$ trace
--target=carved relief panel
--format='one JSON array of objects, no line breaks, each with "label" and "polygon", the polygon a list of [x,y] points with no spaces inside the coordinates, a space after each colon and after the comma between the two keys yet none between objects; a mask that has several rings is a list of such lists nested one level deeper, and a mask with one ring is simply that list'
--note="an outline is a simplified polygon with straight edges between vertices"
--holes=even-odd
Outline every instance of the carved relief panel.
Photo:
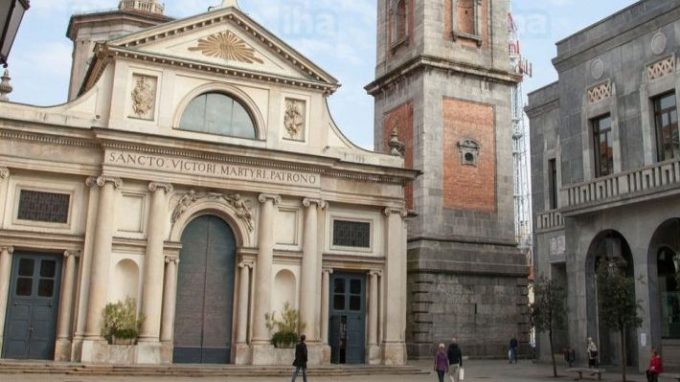
[{"label": "carved relief panel", "polygon": [[132,83],[132,90],[130,95],[131,99],[129,117],[146,120],[154,120],[155,114],[155,108],[157,88],[158,81],[157,77],[153,76],[138,74],[133,74]]},{"label": "carved relief panel", "polygon": [[305,141],[306,117],[306,101],[292,98],[285,98],[285,105],[284,119],[283,123],[285,129],[284,134],[284,139],[296,141]]}]

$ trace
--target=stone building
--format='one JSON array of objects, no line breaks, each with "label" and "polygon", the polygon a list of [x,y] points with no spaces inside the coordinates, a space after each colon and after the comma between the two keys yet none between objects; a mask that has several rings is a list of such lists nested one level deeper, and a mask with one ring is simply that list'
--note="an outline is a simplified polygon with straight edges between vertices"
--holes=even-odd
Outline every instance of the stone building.
[{"label": "stone building", "polygon": [[[557,43],[557,56],[552,60],[560,80],[530,94],[527,110],[531,127],[533,209],[535,214],[535,272],[561,282],[568,290],[568,328],[556,338],[556,349],[572,345],[582,361],[585,357],[585,339],[590,336],[599,344],[602,364],[620,364],[618,337],[602,326],[598,316],[596,266],[601,261],[612,261],[635,280],[635,295],[641,306],[642,327],[627,332],[628,356],[630,365],[645,369],[652,346],[660,349],[668,369],[680,367],[680,200],[680,144],[678,138],[677,108],[680,77],[677,60],[680,53],[680,4],[672,1],[647,0],[636,3]],[[547,339],[542,337],[540,353],[544,358],[548,356]]]},{"label": "stone building", "polygon": [[377,61],[376,80],[365,88],[375,99],[375,150],[386,152],[393,132],[405,143],[405,166],[421,170],[425,173],[406,189],[407,208],[414,214],[408,224],[408,309],[407,344],[410,357],[430,357],[437,343],[457,337],[466,354],[473,356],[505,357],[510,337],[517,336],[524,345],[528,339],[526,308],[527,264],[516,246],[514,233],[513,192],[511,90],[520,79],[511,69],[508,47],[508,0],[379,0],[378,5]]},{"label": "stone building", "polygon": [[[406,289],[406,237],[404,185],[415,179],[417,171],[405,169],[397,138],[392,139],[393,156],[359,149],[343,136],[328,112],[327,99],[339,86],[338,81],[239,10],[234,0],[208,12],[174,22],[162,15],[163,9],[155,0],[121,0],[119,11],[73,16],[67,36],[74,41],[74,59],[69,103],[47,108],[5,102],[0,104],[0,346],[3,358],[52,359],[65,361],[162,364],[181,363],[290,364],[291,351],[273,348],[264,314],[281,311],[286,303],[299,311],[310,347],[310,363],[360,363],[397,365],[405,363]],[[136,346],[110,345],[103,337],[103,311],[107,304],[133,297],[144,319]]]}]

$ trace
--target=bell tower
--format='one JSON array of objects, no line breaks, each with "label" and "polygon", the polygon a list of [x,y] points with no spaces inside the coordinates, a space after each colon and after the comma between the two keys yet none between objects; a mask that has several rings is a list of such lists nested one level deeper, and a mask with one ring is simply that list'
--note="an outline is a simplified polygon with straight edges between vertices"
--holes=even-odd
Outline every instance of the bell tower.
[{"label": "bell tower", "polygon": [[467,355],[480,356],[504,354],[513,335],[526,344],[528,336],[526,287],[528,270],[525,258],[517,248],[514,231],[511,91],[520,78],[512,71],[508,48],[508,30],[509,0],[378,0],[378,11],[376,80],[365,87],[375,100],[375,150],[388,153],[390,137],[394,130],[405,145],[405,163],[424,173],[406,190],[407,203],[411,216],[408,220],[408,280],[407,345],[410,358],[430,356],[433,344],[456,337]]},{"label": "bell tower", "polygon": [[68,99],[69,101],[77,97],[84,77],[87,72],[96,42],[97,43],[174,20],[164,15],[164,6],[155,0],[120,0],[117,10],[75,15],[71,17],[66,35],[73,43],[73,58]]}]

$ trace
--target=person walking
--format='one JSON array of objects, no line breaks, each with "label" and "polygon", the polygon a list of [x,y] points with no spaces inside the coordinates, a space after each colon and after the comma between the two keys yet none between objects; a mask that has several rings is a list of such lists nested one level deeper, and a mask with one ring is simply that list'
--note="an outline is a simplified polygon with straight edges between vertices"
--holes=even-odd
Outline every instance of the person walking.
[{"label": "person walking", "polygon": [[648,369],[646,371],[647,382],[657,382],[659,376],[663,371],[662,361],[660,356],[657,351],[653,348],[651,353],[651,357]]},{"label": "person walking", "polygon": [[591,368],[598,368],[599,364],[598,363],[598,350],[597,346],[593,340],[592,337],[588,337],[587,353],[588,355],[588,367]]},{"label": "person walking", "polygon": [[510,341],[509,346],[508,357],[509,355],[509,363],[517,363],[517,353],[518,343],[517,339],[513,336]]},{"label": "person walking", "polygon": [[437,373],[439,382],[444,382],[444,378],[447,373],[449,369],[449,364],[445,346],[442,342],[438,345],[438,349],[434,359],[434,368]]},{"label": "person walking", "polygon": [[307,382],[307,378],[306,373],[308,357],[307,347],[305,343],[306,336],[301,334],[300,340],[295,349],[295,358],[293,364],[295,367],[292,377],[291,382],[295,382],[297,376],[300,370],[302,370],[303,382]]},{"label": "person walking", "polygon": [[451,382],[460,382],[460,371],[463,366],[463,359],[462,352],[459,346],[455,337],[454,337],[448,347],[447,351],[447,355],[449,366],[448,371]]}]

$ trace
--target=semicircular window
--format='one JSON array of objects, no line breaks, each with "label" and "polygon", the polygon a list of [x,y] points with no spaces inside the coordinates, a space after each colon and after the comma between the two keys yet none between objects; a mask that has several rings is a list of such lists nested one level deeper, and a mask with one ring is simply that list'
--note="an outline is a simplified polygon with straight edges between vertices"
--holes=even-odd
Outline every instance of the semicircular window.
[{"label": "semicircular window", "polygon": [[250,114],[240,101],[225,94],[214,92],[210,92],[201,95],[193,99],[185,109],[179,125],[179,129],[204,133],[253,139],[257,136],[256,135],[255,125]]}]

